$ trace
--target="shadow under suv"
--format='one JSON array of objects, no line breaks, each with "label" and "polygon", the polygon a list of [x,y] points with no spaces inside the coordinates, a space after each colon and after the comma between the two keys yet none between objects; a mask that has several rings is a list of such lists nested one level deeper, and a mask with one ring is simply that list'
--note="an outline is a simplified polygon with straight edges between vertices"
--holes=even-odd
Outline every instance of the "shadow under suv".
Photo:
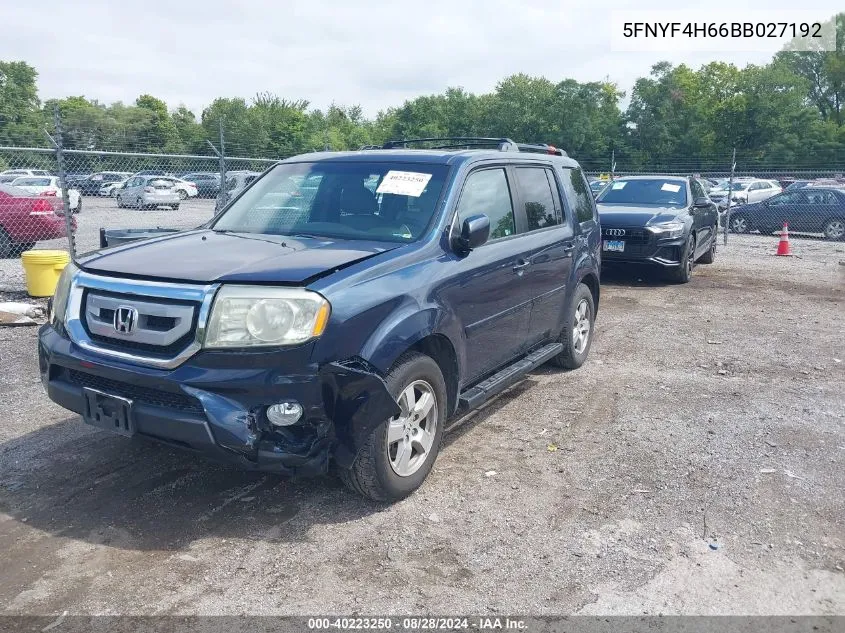
[{"label": "shadow under suv", "polygon": [[227,460],[245,468],[291,475],[320,474],[334,468],[349,487],[375,500],[397,500],[421,485],[436,458],[447,419],[462,409],[475,408],[548,360],[566,368],[578,368],[588,356],[599,299],[599,225],[590,188],[577,163],[550,146],[517,144],[507,139],[424,139],[431,149],[408,149],[412,141],[395,142],[375,150],[301,155],[281,162],[266,171],[204,227],[89,253],[65,269],[52,302],[50,322],[39,331],[40,372],[50,398],[100,428],[153,439]]}]

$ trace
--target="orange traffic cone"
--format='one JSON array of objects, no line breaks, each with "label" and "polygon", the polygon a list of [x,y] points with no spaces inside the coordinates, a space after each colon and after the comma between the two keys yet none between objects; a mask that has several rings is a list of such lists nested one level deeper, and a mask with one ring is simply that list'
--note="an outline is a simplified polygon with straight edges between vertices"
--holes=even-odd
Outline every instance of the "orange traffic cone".
[{"label": "orange traffic cone", "polygon": [[789,240],[788,231],[788,223],[784,223],[783,229],[782,230],[778,247],[776,254],[778,256],[792,256]]}]

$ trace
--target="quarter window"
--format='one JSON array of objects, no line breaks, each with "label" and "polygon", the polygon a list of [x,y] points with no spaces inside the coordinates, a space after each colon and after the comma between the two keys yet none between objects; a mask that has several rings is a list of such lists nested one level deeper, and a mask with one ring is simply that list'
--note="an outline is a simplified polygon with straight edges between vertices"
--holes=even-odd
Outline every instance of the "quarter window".
[{"label": "quarter window", "polygon": [[515,220],[507,178],[504,169],[488,169],[471,173],[466,180],[457,209],[460,224],[470,216],[482,214],[487,216],[490,222],[490,240],[509,236],[515,233]]},{"label": "quarter window", "polygon": [[564,168],[562,172],[562,183],[567,200],[575,215],[579,223],[587,222],[594,219],[594,200],[590,188],[586,181],[580,168]]}]

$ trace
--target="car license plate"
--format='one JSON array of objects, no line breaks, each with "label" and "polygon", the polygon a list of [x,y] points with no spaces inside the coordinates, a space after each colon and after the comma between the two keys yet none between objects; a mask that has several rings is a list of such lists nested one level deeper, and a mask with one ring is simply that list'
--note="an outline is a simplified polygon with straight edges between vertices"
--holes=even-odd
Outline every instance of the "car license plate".
[{"label": "car license plate", "polygon": [[603,251],[620,252],[624,252],[625,242],[621,240],[605,240],[603,243]]},{"label": "car license plate", "polygon": [[91,388],[84,388],[83,392],[85,399],[85,409],[82,417],[87,424],[123,435],[130,436],[135,435],[135,428],[132,413],[132,400],[107,394]]}]

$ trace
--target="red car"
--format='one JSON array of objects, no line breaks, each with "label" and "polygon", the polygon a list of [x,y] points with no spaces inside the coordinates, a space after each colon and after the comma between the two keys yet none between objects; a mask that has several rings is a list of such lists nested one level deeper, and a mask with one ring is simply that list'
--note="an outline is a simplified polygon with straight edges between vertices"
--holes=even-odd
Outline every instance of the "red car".
[{"label": "red car", "polygon": [[[62,199],[54,196],[34,196],[23,190],[9,185],[0,184],[0,258],[17,257],[24,251],[33,247],[37,241],[61,238],[67,235],[64,216]],[[75,230],[76,224],[74,218],[71,230]]]}]

